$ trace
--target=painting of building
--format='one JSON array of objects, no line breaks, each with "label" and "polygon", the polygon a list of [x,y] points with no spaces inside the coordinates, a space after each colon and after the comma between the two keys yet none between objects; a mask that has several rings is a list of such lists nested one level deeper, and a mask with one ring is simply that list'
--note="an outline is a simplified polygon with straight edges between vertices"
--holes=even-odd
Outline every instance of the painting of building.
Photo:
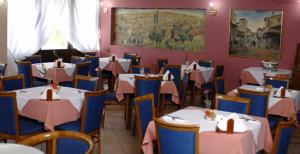
[{"label": "painting of building", "polygon": [[232,56],[253,57],[268,59],[272,60],[276,60],[280,58],[280,53],[282,29],[282,11],[255,11],[233,10],[232,12],[231,10],[230,29],[229,54]]},{"label": "painting of building", "polygon": [[186,51],[202,52],[204,48],[204,41],[205,19],[206,14],[205,10],[193,9],[137,9],[115,8],[114,13],[114,37],[112,41],[115,45],[137,46],[140,47],[169,48],[167,49]]}]

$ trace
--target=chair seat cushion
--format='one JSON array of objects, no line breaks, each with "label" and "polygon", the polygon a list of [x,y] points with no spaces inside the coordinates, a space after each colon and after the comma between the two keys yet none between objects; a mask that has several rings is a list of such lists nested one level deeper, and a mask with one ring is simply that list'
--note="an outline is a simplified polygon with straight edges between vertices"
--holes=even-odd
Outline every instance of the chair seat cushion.
[{"label": "chair seat cushion", "polygon": [[78,120],[66,123],[56,126],[56,129],[59,130],[70,130],[79,132],[80,131],[81,123],[81,119]]},{"label": "chair seat cushion", "polygon": [[31,134],[32,133],[42,131],[44,127],[44,124],[28,118],[22,117],[21,116],[19,120],[20,124],[20,131],[21,135]]},{"label": "chair seat cushion", "polygon": [[276,127],[280,120],[274,117],[268,117],[269,127],[272,128],[276,128]]}]

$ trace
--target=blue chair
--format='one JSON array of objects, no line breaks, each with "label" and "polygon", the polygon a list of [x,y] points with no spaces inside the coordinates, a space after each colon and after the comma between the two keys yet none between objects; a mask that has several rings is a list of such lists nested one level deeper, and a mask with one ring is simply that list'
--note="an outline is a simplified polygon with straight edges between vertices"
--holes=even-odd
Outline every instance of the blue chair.
[{"label": "blue chair", "polygon": [[215,89],[214,87],[215,90],[216,95],[217,94],[221,94],[225,95],[226,93],[225,82],[224,77],[220,76],[222,77],[215,77],[214,79]]},{"label": "blue chair", "polygon": [[41,55],[34,55],[30,56],[25,56],[27,62],[31,62],[33,64],[37,63],[41,63],[42,59],[41,61]]},{"label": "blue chair", "polygon": [[277,127],[276,129],[274,142],[271,154],[287,154],[289,144],[292,133],[293,127],[294,127],[296,122],[296,118],[294,114],[293,113],[289,119],[289,121],[285,122],[280,122]]},{"label": "blue chair", "polygon": [[268,85],[272,85],[273,88],[280,88],[281,86],[285,88],[288,88],[289,86],[289,78],[273,77],[271,77],[265,76],[265,84]]},{"label": "blue chair", "polygon": [[75,56],[71,56],[71,63],[73,64],[77,64],[85,62],[85,57]]},{"label": "blue chair", "polygon": [[25,88],[24,75],[22,74],[20,75],[8,76],[2,77],[1,82],[2,80],[2,87],[3,91],[10,91],[17,90]]},{"label": "blue chair", "polygon": [[232,112],[244,114],[249,114],[250,107],[251,101],[250,99],[237,97],[233,96],[219,95],[218,93],[215,98],[216,100],[216,109],[219,110],[230,112]]},{"label": "blue chair", "polygon": [[214,68],[216,69],[214,77],[219,77],[223,76],[224,72],[224,65],[219,65]]},{"label": "blue chair", "polygon": [[0,76],[5,76],[5,72],[6,70],[7,64],[0,63]]},{"label": "blue chair", "polygon": [[[144,95],[149,94],[153,94],[154,98],[154,106],[158,108],[159,108],[158,113],[160,110],[160,90],[162,77],[156,77],[138,76],[134,76],[135,78],[135,97],[143,96]],[[131,121],[132,107],[134,106],[134,102],[130,102],[130,104],[128,108],[126,110],[128,117],[126,120],[127,127],[129,127],[131,123]],[[136,115],[134,118],[134,126],[136,126]],[[133,135],[135,132],[135,128],[137,127],[134,127],[133,131]],[[146,87],[148,88],[145,88]]]},{"label": "blue chair", "polygon": [[33,79],[32,75],[32,71],[31,62],[22,62],[17,60],[14,62],[16,62],[18,70],[18,74],[22,74],[24,75],[25,87],[25,88],[29,88],[34,86],[34,87],[38,86],[42,86],[47,85],[47,82],[45,81]]},{"label": "blue chair", "polygon": [[99,66],[99,57],[95,56],[84,56],[86,57],[86,61],[89,62],[90,62],[90,67],[89,71],[91,76],[96,77],[97,77],[96,67],[97,69]]},{"label": "blue chair", "polygon": [[160,71],[161,69],[164,65],[168,64],[168,59],[166,58],[161,58],[157,59],[157,60],[159,68]]},{"label": "blue chair", "polygon": [[212,67],[213,65],[213,60],[198,60],[198,62],[199,66],[206,67]]},{"label": "blue chair", "polygon": [[50,142],[54,143],[48,150],[52,152],[52,153],[61,154],[84,154],[82,153],[88,154],[92,154],[94,148],[94,144],[93,141],[91,137],[83,133],[71,131],[54,131],[52,132],[48,132],[35,135],[27,138],[19,142],[18,144],[33,146],[47,142],[49,143]]},{"label": "blue chair", "polygon": [[130,73],[137,74],[141,74],[141,69],[144,69],[144,74],[148,74],[152,71],[149,70],[151,70],[149,66],[135,65],[131,65],[130,68]]},{"label": "blue chair", "polygon": [[94,140],[95,143],[98,143],[98,150],[101,150],[101,132],[100,134],[101,128],[100,126],[101,124],[103,110],[105,105],[104,105],[106,90],[103,91],[91,92],[85,92],[85,95],[82,108],[81,115],[81,119],[74,121],[62,124],[56,127],[57,130],[68,130],[80,132],[90,135]]},{"label": "blue chair", "polygon": [[84,55],[87,56],[97,56],[97,52],[84,52]]},{"label": "blue chair", "polygon": [[251,99],[250,112],[249,114],[251,115],[263,117],[267,117],[268,113],[268,105],[269,95],[270,91],[261,91],[263,92],[258,91],[254,91],[242,89],[238,88],[238,91],[239,97],[246,98],[247,98]]},{"label": "blue chair", "polygon": [[7,140],[8,139],[14,140],[17,142],[22,139],[26,137],[34,134],[43,131],[44,126],[43,124],[33,120],[27,118],[19,117],[16,99],[16,93],[14,92],[0,92],[0,138]]},{"label": "blue chair", "polygon": [[157,138],[158,150],[160,154],[199,154],[199,127],[194,125],[183,125],[173,124],[165,122],[162,120],[158,119],[154,119],[155,121]]},{"label": "blue chair", "polygon": [[81,63],[77,63],[76,66],[76,74],[79,75],[88,76],[90,71],[89,72],[90,66],[90,62],[85,62]]},{"label": "blue chair", "polygon": [[75,77],[75,81],[74,88],[86,90],[91,91],[97,91],[98,89],[98,78],[88,76],[76,75]]},{"label": "blue chair", "polygon": [[135,112],[137,116],[137,122],[138,136],[140,145],[142,145],[143,140],[147,127],[149,123],[155,115],[154,97],[153,94],[148,94],[143,96],[137,97],[134,100],[135,108]]}]

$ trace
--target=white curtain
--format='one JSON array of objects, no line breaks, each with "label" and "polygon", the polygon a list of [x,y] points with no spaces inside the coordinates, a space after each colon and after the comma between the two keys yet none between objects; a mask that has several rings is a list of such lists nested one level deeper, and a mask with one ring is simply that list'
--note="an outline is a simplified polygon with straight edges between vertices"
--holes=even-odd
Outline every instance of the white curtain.
[{"label": "white curtain", "polygon": [[65,1],[61,0],[8,0],[8,26],[7,30],[8,38],[8,73],[9,75],[17,73],[17,68],[14,60],[21,60],[25,58],[25,56],[29,56],[37,52],[49,37],[51,34],[55,25],[57,22],[57,18],[62,11],[64,7]]},{"label": "white curtain", "polygon": [[68,0],[65,8],[59,25],[60,29],[63,34],[72,45],[79,50],[84,52],[85,51],[91,52],[92,51],[98,51],[99,47],[99,33],[100,35],[99,26],[99,10],[100,4],[99,0]]},{"label": "white curtain", "polygon": [[55,26],[59,27],[64,37],[75,47],[82,51],[97,51],[99,48],[99,0],[8,0],[8,54],[8,75],[14,74],[18,71],[15,63],[15,59],[20,60],[37,52],[50,36]]}]

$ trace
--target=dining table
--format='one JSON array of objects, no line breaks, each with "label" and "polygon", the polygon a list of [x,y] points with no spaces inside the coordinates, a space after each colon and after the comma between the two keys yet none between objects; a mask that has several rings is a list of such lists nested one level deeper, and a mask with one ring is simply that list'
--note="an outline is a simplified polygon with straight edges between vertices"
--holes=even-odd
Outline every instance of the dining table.
[{"label": "dining table", "polygon": [[[297,113],[295,112],[300,110],[300,90],[286,89],[286,93],[289,93],[289,96],[283,97],[285,98],[278,97],[275,95],[278,90],[278,88],[274,88],[270,89],[263,87],[265,86],[247,85],[243,85],[239,87],[239,88],[247,90],[256,91],[270,91],[269,97],[268,100],[269,100],[268,105],[268,114],[281,116],[289,118],[292,114],[296,114]],[[237,96],[238,94],[237,88],[227,93],[227,95],[233,96]]]},{"label": "dining table", "polygon": [[99,66],[101,70],[111,71],[114,76],[116,76],[121,73],[127,73],[129,71],[129,67],[131,63],[131,60],[129,59],[119,58],[115,56],[114,62],[113,60],[112,62],[112,57],[107,57],[99,58]]},{"label": "dining table", "polygon": [[41,86],[37,87],[15,90],[16,94],[17,107],[20,115],[43,122],[44,122],[44,128],[51,131],[55,131],[55,126],[68,122],[75,121],[80,118],[80,114],[82,106],[82,103],[84,99],[84,93],[87,90],[83,90],[74,88],[60,86],[58,89],[53,90],[53,98],[50,102],[46,98],[46,91],[51,87],[47,86]]},{"label": "dining table", "polygon": [[46,79],[48,80],[52,80],[57,83],[61,82],[72,81],[73,81],[75,72],[76,66],[75,64],[67,63],[62,63],[62,65],[61,67],[57,67],[55,64],[55,62],[47,62],[43,63],[38,63],[32,64],[32,76],[34,77]]},{"label": "dining table", "polygon": [[[247,129],[242,132],[235,132],[231,134],[226,133],[217,131],[217,127],[220,127],[219,124],[222,120],[225,120],[227,116],[232,116],[233,113],[230,112],[214,110],[216,117],[214,120],[208,120],[205,116],[205,112],[208,109],[197,107],[188,107],[160,117],[164,122],[183,125],[195,125],[199,126],[199,145],[194,145],[199,147],[199,153],[204,154],[229,154],[233,153],[246,154],[252,154],[257,152],[261,150],[265,150],[267,152],[271,152],[273,144],[271,133],[269,127],[268,121],[266,118],[262,117],[251,116],[242,114],[236,114],[241,122]],[[151,121],[148,125],[143,139],[142,146],[142,151],[146,154],[153,154],[153,144],[157,137],[156,129],[154,121]]]},{"label": "dining table", "polygon": [[240,78],[242,80],[242,84],[254,84],[263,85],[264,83],[264,78],[265,76],[276,77],[286,77],[291,78],[292,74],[292,71],[287,69],[278,69],[274,71],[267,70],[262,67],[247,67],[249,68],[245,68],[241,73]]}]

